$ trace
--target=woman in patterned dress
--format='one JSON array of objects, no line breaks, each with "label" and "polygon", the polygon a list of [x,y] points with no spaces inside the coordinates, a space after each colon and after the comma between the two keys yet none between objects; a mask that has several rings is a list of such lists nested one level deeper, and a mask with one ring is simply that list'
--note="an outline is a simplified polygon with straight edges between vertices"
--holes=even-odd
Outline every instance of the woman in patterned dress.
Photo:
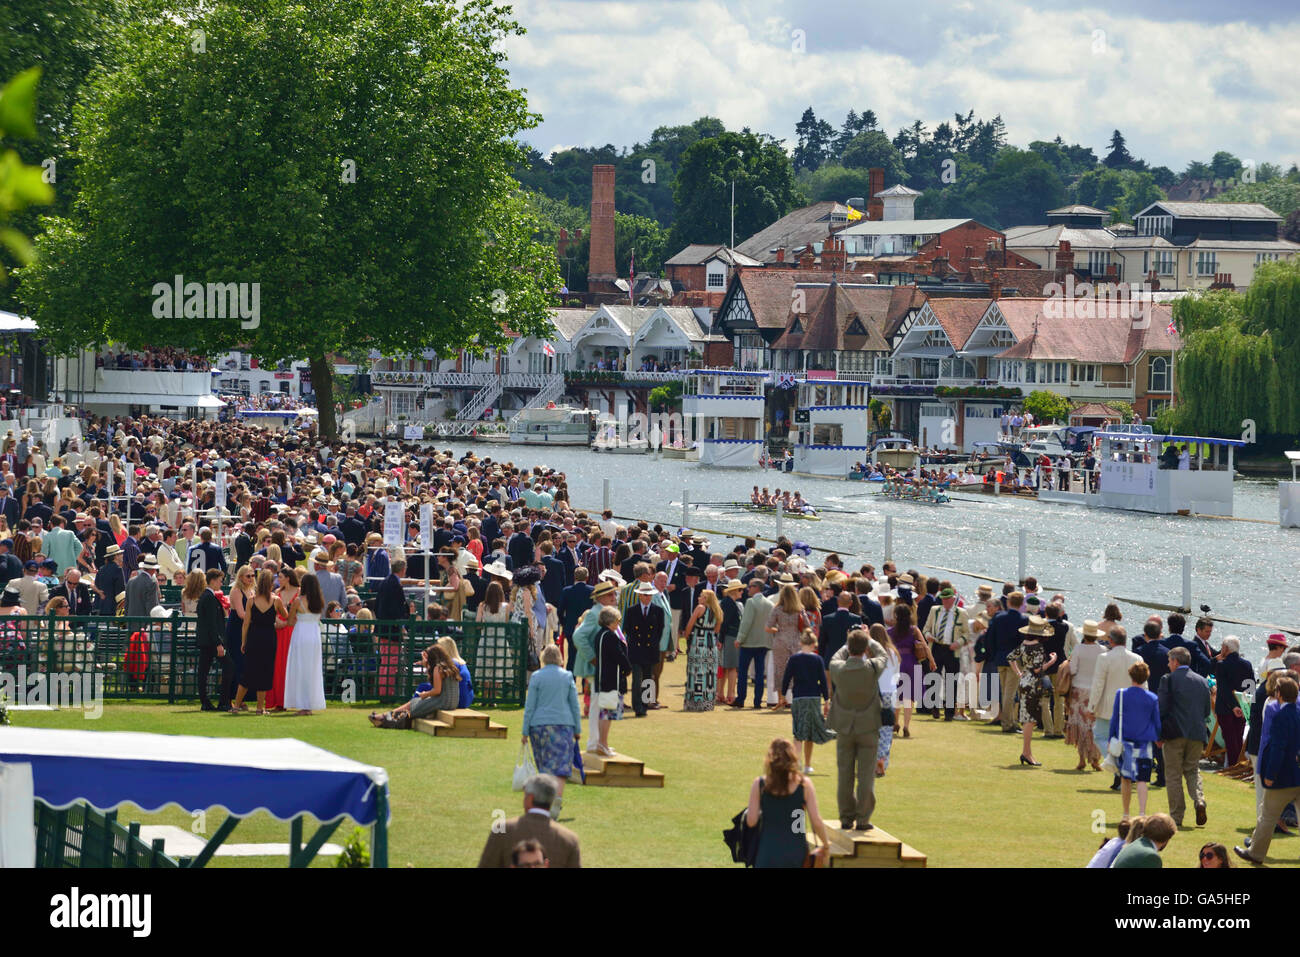
[{"label": "woman in patterned dress", "polygon": [[685,630],[687,637],[687,656],[684,710],[695,712],[715,710],[718,652],[723,615],[716,593],[703,589]]},{"label": "woman in patterned dress", "polygon": [[[768,616],[766,631],[772,635],[773,679],[779,689],[782,684],[786,667],[791,656],[798,652],[801,627],[804,611],[795,585],[792,581],[782,584],[777,602]],[[776,707],[784,707],[789,704],[782,695]]]},{"label": "woman in patterned dress", "polygon": [[883,717],[892,716],[892,720],[887,719],[882,721],[878,742],[876,770],[876,777],[883,777],[888,767],[894,734],[900,727],[894,704],[899,679],[900,655],[887,630],[883,624],[871,624],[868,636],[879,643],[886,651],[887,666],[880,676],[879,690]]},{"label": "woman in patterned dress", "polygon": [[1047,693],[1051,694],[1050,681],[1043,672],[1057,660],[1055,653],[1048,654],[1042,639],[1054,637],[1054,630],[1046,618],[1031,616],[1028,624],[1018,630],[1025,637],[1021,644],[1008,655],[1008,663],[1016,673],[1018,680],[1019,704],[1019,718],[1023,734],[1023,747],[1020,764],[1038,767],[1042,763],[1034,761],[1032,754],[1032,734],[1034,725],[1041,720],[1042,696],[1044,692],[1044,681],[1048,683]]}]

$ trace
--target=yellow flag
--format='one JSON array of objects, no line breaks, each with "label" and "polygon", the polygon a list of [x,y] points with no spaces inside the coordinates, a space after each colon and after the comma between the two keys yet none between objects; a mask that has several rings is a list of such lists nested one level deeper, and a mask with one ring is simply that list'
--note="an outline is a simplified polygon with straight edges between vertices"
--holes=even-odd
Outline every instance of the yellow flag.
[{"label": "yellow flag", "polygon": [[855,209],[851,206],[847,206],[847,220],[851,222],[863,218],[863,213]]}]

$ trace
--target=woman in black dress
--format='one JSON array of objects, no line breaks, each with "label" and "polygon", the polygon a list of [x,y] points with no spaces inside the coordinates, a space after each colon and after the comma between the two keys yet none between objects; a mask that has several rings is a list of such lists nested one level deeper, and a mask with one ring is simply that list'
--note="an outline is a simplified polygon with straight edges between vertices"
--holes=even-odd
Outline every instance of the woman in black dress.
[{"label": "woman in black dress", "polygon": [[248,690],[255,691],[258,702],[257,714],[266,714],[266,695],[273,685],[277,642],[276,629],[277,614],[286,620],[289,616],[281,600],[273,594],[273,576],[269,569],[264,569],[258,573],[255,596],[247,603],[242,632],[243,672],[236,698],[232,704],[231,712],[238,714]]}]

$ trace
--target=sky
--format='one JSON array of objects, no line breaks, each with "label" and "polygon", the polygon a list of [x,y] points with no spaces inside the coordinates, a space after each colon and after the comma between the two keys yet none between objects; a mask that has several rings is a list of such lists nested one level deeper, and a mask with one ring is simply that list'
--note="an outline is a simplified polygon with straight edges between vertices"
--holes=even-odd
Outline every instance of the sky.
[{"label": "sky", "polygon": [[514,14],[528,34],[504,42],[513,82],[528,91],[530,106],[544,121],[522,137],[544,153],[570,146],[630,145],[647,139],[656,126],[685,124],[705,114],[721,118],[730,130],[748,126],[794,143],[794,125],[808,106],[838,129],[849,109],[874,111],[890,136],[919,117],[928,128],[971,109],[984,120],[1001,113],[1012,145],[1059,136],[1105,154],[1112,130],[1120,128],[1133,155],[1177,171],[1224,148],[1244,160],[1289,164],[1300,160],[1300,95],[1294,77],[1300,58],[1300,4],[1278,0],[1128,0],[1122,3],[906,0],[514,0]]}]

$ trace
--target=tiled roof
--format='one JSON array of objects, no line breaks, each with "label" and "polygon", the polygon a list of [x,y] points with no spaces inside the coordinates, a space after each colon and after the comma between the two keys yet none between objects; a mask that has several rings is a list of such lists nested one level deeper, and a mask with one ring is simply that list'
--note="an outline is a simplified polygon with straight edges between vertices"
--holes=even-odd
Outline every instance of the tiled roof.
[{"label": "tiled roof", "polygon": [[1102,210],[1083,204],[1074,204],[1046,211],[1048,215],[1107,215],[1106,211]]},{"label": "tiled roof", "polygon": [[989,308],[990,299],[934,298],[927,301],[929,306],[954,349],[959,350],[963,349],[981,319]]},{"label": "tiled roof", "polygon": [[[802,315],[790,314],[787,330],[773,345],[773,349],[861,351],[885,352],[889,349],[882,332],[892,293],[890,288],[856,288],[833,281],[829,286],[808,290],[806,313]],[[847,330],[856,322],[862,326],[864,334],[849,334]],[[797,320],[803,326],[802,334],[789,331]]]},{"label": "tiled roof", "polygon": [[746,239],[735,247],[738,252],[762,262],[773,262],[776,256],[769,251],[777,248],[792,250],[823,240],[830,232],[832,215],[837,209],[841,216],[847,216],[848,207],[832,201],[824,201],[795,210]]},{"label": "tiled roof", "polygon": [[831,273],[812,270],[770,269],[744,269],[737,273],[737,280],[759,328],[767,330],[785,329],[792,304],[792,295],[796,282],[828,283],[832,277]]},{"label": "tiled roof", "polygon": [[[1002,359],[1022,359],[1063,360],[1099,363],[1132,363],[1142,351],[1167,351],[1180,345],[1179,337],[1167,333],[1171,307],[1168,303],[1112,302],[1104,299],[1096,300],[1091,311],[1097,314],[1089,317],[1076,301],[1072,310],[1047,309],[1049,299],[1011,298],[998,300],[997,305],[1018,341],[1016,345],[999,354]],[[1073,315],[1056,315],[1061,311],[1073,312]]]},{"label": "tiled roof", "polygon": [[905,285],[891,287],[891,296],[884,326],[882,332],[887,339],[891,339],[912,309],[919,309],[927,302],[925,293],[915,285]]},{"label": "tiled roof", "polygon": [[1069,415],[1083,417],[1107,417],[1122,418],[1121,413],[1117,410],[1105,404],[1094,402],[1088,402],[1071,409]]},{"label": "tiled roof", "polygon": [[730,249],[722,244],[690,244],[671,258],[665,261],[664,265],[696,265],[703,264],[716,257],[731,265],[758,266],[760,262],[735,250]]},{"label": "tiled roof", "polygon": [[565,308],[550,309],[552,323],[563,338],[567,341],[571,341],[574,335],[578,332],[591,316],[595,309]]},{"label": "tiled roof", "polygon": [[1244,219],[1280,221],[1282,217],[1263,204],[1255,203],[1181,202],[1164,200],[1153,204],[1136,215],[1146,215],[1151,208],[1158,207],[1174,217],[1194,219]]},{"label": "tiled roof", "polygon": [[1081,228],[1054,224],[1052,225],[1035,225],[1011,227],[1005,231],[1007,248],[1051,248],[1058,247],[1060,240],[1069,241],[1074,249],[1112,249],[1116,236],[1106,228]]}]

